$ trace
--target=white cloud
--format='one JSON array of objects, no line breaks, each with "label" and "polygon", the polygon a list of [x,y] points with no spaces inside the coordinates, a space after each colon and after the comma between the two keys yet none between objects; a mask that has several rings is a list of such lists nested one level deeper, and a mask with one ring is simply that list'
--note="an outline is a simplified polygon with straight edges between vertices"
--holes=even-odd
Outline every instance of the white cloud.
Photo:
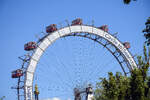
[{"label": "white cloud", "polygon": [[60,98],[54,97],[55,98],[51,98],[41,99],[42,100],[60,100]]},{"label": "white cloud", "polygon": [[68,100],[71,100],[69,97]]},{"label": "white cloud", "polygon": [[[41,99],[39,100],[61,100],[61,99],[57,97],[55,97],[51,98]],[[71,100],[71,98],[66,99],[69,100]]]}]

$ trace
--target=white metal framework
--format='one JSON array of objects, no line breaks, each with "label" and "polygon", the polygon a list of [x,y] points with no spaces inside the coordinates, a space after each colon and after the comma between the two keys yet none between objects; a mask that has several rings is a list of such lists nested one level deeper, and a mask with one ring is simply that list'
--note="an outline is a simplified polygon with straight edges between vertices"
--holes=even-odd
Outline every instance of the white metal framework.
[{"label": "white metal framework", "polygon": [[[122,56],[124,60],[128,66],[128,67],[130,71],[135,68],[137,67],[137,66],[133,58],[129,52],[119,40],[112,35],[102,30],[92,26],[82,25],[76,25],[74,26],[68,26],[60,29],[47,35],[43,38],[38,46],[32,55],[29,62],[26,72],[26,74],[24,82],[24,94],[25,100],[33,100],[33,92],[32,94],[33,89],[33,85],[34,73],[38,62],[41,56],[48,47],[54,42],[58,39],[62,37],[69,36],[79,36],[89,38],[95,41],[100,42],[98,39],[101,38],[106,40],[108,42],[104,44],[103,43],[99,43],[101,44],[105,47],[111,52],[121,65],[121,63],[124,61],[119,61],[118,56],[114,54],[117,52],[119,52],[119,56]],[[106,46],[110,44],[117,49],[114,51],[112,51]],[[90,38],[91,35],[95,35],[97,37],[95,38]],[[83,35],[81,33],[88,33]]]}]

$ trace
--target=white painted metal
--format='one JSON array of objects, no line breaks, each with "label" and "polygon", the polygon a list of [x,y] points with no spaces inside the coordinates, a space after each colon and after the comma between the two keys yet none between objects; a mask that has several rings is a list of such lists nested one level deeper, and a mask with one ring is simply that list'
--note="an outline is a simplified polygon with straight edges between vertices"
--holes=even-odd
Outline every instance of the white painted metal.
[{"label": "white painted metal", "polygon": [[90,26],[81,25],[77,25],[75,26],[70,26],[60,29],[59,30],[54,32],[50,34],[45,38],[44,39],[39,45],[33,54],[30,60],[29,64],[27,68],[25,80],[25,85],[24,89],[25,93],[25,100],[33,100],[32,93],[32,89],[34,88],[32,88],[34,72],[36,68],[37,63],[39,60],[41,56],[44,52],[48,46],[49,46],[54,42],[56,42],[54,41],[60,38],[60,37],[68,35],[72,33],[84,33],[84,32],[93,34],[98,35],[107,40],[115,46],[124,56],[128,62],[130,66],[130,70],[132,70],[132,69],[137,67],[137,66],[134,60],[131,55],[128,51],[119,40],[114,37],[110,34],[106,32],[105,32],[100,29]]}]

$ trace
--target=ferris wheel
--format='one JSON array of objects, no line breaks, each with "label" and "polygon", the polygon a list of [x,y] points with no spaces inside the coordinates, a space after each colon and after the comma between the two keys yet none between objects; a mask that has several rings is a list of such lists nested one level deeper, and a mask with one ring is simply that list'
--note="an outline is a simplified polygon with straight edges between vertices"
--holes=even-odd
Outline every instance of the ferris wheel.
[{"label": "ferris wheel", "polygon": [[[23,62],[21,69],[18,69],[12,72],[12,78],[18,78],[17,87],[13,87],[18,90],[17,91],[18,96],[18,100],[24,99],[25,100],[38,100],[39,91],[38,90],[38,86],[42,90],[48,90],[44,94],[49,93],[49,95],[53,95],[58,98],[57,94],[62,95],[56,91],[62,90],[60,92],[69,95],[73,95],[69,99],[79,100],[83,100],[82,94],[87,96],[83,99],[92,100],[93,95],[94,83],[96,79],[94,79],[96,74],[98,74],[100,70],[103,73],[107,73],[104,70],[106,66],[112,62],[117,62],[118,66],[122,69],[122,71],[126,76],[132,70],[137,67],[136,63],[133,57],[128,50],[130,46],[129,42],[122,43],[115,35],[108,32],[108,26],[104,25],[100,27],[95,27],[94,24],[88,25],[83,24],[82,19],[78,18],[73,20],[71,24],[66,20],[66,26],[61,26],[59,29],[56,24],[52,24],[47,27],[45,34],[43,31],[43,36],[39,37],[38,42],[29,42],[25,44],[24,49],[29,52],[23,56],[19,57]],[[98,52],[99,45],[105,48],[104,52],[109,52],[112,56],[111,61],[109,60],[106,64],[102,64],[103,68],[99,68],[99,66],[92,64],[96,61],[99,62],[105,62],[105,61],[98,60],[104,57],[106,61],[109,58],[105,58],[105,53],[103,55],[100,51],[100,55],[96,53]],[[71,57],[69,55],[74,55],[75,51],[77,54],[76,58],[73,56]],[[95,42],[96,47],[92,45],[91,40]],[[92,54],[99,55],[96,58],[92,57]],[[106,68],[110,71],[116,68]],[[98,48],[95,52],[93,48]],[[90,53],[86,53],[90,49],[91,49]],[[75,49],[75,45],[80,45],[78,46]],[[74,48],[69,51],[70,47]],[[79,37],[79,39],[73,38],[75,37]],[[73,43],[71,41],[79,41]],[[52,69],[50,66],[56,67]],[[41,60],[45,58],[47,60]],[[84,60],[88,60],[85,63]],[[47,52],[48,49],[50,53]],[[57,66],[62,66],[61,68]],[[96,66],[94,68],[91,66]],[[43,98],[39,100],[44,100]],[[85,59],[83,56],[84,53]],[[63,46],[65,46],[64,48],[63,50]],[[59,84],[58,86],[57,81]],[[65,80],[62,79],[65,78]],[[100,76],[96,77],[97,78]],[[34,88],[35,85],[35,90]]]}]

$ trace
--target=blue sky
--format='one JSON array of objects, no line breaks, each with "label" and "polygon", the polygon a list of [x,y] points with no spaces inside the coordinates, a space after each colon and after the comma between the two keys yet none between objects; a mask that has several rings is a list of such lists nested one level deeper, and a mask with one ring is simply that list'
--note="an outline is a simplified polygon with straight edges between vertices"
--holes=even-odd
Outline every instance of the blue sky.
[{"label": "blue sky", "polygon": [[[58,24],[58,23],[67,19],[71,22],[74,19],[79,17],[82,18],[84,23],[90,23],[91,20],[94,20],[96,26],[100,26],[106,23],[109,27],[110,33],[119,32],[118,37],[122,42],[127,41],[131,42],[131,47],[130,51],[131,51],[133,55],[139,53],[137,54],[142,54],[142,47],[145,40],[141,31],[145,28],[144,24],[146,20],[150,15],[149,11],[150,11],[150,0],[137,0],[137,2],[133,2],[129,5],[124,5],[122,0],[68,0],[0,0],[0,31],[1,37],[0,41],[1,45],[0,53],[1,51],[0,64],[1,68],[0,73],[1,78],[0,79],[0,97],[6,96],[6,100],[16,100],[15,91],[11,89],[11,86],[15,85],[15,80],[11,78],[11,71],[15,69],[20,68],[21,63],[22,62],[18,60],[18,56],[22,56],[26,53],[23,49],[24,44],[30,41],[36,41],[35,34],[39,34],[43,30],[44,30],[47,25],[55,23]],[[55,45],[52,50],[57,52],[59,46]],[[76,39],[71,40],[70,38],[67,40],[76,44]],[[60,44],[59,42],[58,45],[62,46],[64,42],[60,40]],[[71,50],[73,50],[73,47],[69,43]],[[82,52],[73,51],[77,54]],[[74,48],[78,48],[78,46],[74,47]],[[86,45],[85,48],[89,48]],[[83,41],[85,40],[80,40]],[[66,65],[65,61],[64,62]]]}]

